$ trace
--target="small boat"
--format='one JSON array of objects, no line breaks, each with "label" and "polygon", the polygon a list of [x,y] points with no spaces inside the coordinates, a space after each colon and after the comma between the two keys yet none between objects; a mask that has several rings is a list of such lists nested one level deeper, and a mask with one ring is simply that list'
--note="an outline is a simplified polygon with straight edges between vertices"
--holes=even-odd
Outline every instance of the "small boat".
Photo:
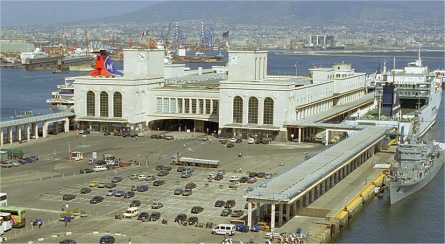
[{"label": "small boat", "polygon": [[31,117],[33,116],[33,112],[31,111],[22,111],[20,110],[18,114],[16,110],[14,113],[14,117],[15,119],[19,119]]}]

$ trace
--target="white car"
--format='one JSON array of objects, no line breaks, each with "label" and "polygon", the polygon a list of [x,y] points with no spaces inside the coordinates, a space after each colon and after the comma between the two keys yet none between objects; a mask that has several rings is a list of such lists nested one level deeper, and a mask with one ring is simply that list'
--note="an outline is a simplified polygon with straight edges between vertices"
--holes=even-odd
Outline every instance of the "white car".
[{"label": "white car", "polygon": [[231,138],[230,141],[232,143],[236,143],[236,138]]},{"label": "white car", "polygon": [[238,176],[231,176],[230,178],[230,182],[234,182],[239,181],[240,177]]},{"label": "white car", "polygon": [[94,172],[106,171],[108,169],[104,166],[95,166],[93,169]]},{"label": "white car", "polygon": [[248,140],[248,144],[254,144],[254,140],[255,142],[254,138],[249,138]]},{"label": "white car", "polygon": [[138,178],[141,182],[142,181],[146,180],[146,176],[144,174],[140,174],[139,176],[138,174]]}]

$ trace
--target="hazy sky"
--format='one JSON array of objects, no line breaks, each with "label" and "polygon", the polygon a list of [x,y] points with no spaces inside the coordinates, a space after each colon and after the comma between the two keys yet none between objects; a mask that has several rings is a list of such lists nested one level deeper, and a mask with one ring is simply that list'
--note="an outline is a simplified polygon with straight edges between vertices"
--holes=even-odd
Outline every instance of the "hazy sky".
[{"label": "hazy sky", "polygon": [[95,18],[98,16],[112,16],[141,9],[156,3],[156,1],[144,0],[128,0],[124,1],[120,0],[96,1],[91,1],[79,0],[75,1],[61,0],[54,1],[42,0],[27,1],[21,0],[0,0],[1,19],[0,25],[4,27],[9,26],[19,26],[37,24],[49,24],[81,20],[89,18]]}]

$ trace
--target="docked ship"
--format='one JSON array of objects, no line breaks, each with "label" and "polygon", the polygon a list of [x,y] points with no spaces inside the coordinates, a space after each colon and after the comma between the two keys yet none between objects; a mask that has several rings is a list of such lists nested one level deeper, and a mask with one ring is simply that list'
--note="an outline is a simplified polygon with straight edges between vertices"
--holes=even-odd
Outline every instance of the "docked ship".
[{"label": "docked ship", "polygon": [[23,52],[20,54],[20,58],[21,62],[23,65],[28,64],[30,64],[31,60],[43,58],[49,57],[50,56],[46,53],[40,50],[40,48],[36,48],[34,51],[30,52]]},{"label": "docked ship", "polygon": [[445,143],[430,141],[426,143],[420,143],[415,139],[407,144],[399,145],[396,151],[395,160],[392,164],[390,172],[390,182],[389,186],[390,196],[390,203],[393,204],[405,198],[418,191],[428,184],[435,176],[443,166],[445,159]]},{"label": "docked ship", "polygon": [[58,90],[53,92],[52,93],[52,97],[48,99],[47,100],[46,102],[52,104],[51,108],[53,112],[71,111],[72,113],[74,110],[74,87],[73,83],[74,81],[74,77],[66,77],[65,79],[65,83],[61,85],[57,85]]},{"label": "docked ship", "polygon": [[[53,92],[52,93],[52,97],[46,100],[46,102],[51,104],[51,108],[53,112],[57,112],[68,111],[74,112],[74,106],[75,102],[74,95],[74,85],[75,77],[65,77],[65,83],[57,86],[58,90]],[[113,62],[109,56],[109,53],[104,50],[99,51],[95,52],[97,54],[95,67],[87,76],[122,76],[123,74],[116,70]]]},{"label": "docked ship", "polygon": [[429,70],[428,67],[423,65],[419,53],[419,58],[414,62],[410,62],[407,66],[402,69],[393,69],[387,72],[385,66],[382,72],[375,81],[374,103],[370,107],[358,112],[353,118],[346,121],[346,123],[352,126],[362,125],[381,126],[385,126],[392,130],[396,130],[401,143],[408,138],[415,135],[421,138],[434,124],[441,103],[445,74],[445,70]]}]

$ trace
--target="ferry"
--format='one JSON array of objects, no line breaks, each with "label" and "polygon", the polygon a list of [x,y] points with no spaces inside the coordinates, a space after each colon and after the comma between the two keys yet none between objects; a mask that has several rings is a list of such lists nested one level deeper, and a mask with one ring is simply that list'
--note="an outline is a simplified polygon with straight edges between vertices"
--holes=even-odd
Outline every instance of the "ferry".
[{"label": "ferry", "polygon": [[74,77],[66,77],[65,79],[65,83],[61,85],[57,85],[58,90],[53,92],[52,93],[52,97],[46,100],[46,102],[51,104],[52,106],[50,109],[54,112],[58,112],[69,111],[74,112],[74,87],[73,83],[74,81]]},{"label": "ferry", "polygon": [[422,138],[429,129],[434,125],[441,101],[445,76],[445,70],[429,70],[428,67],[423,65],[419,51],[419,56],[417,60],[410,63],[402,69],[396,69],[386,72],[386,67],[384,67],[384,71],[375,82],[374,102],[373,105],[360,111],[345,122],[352,126],[362,125],[385,126],[392,130],[396,130],[400,136],[401,143],[409,137],[415,135]]},{"label": "ferry", "polygon": [[22,64],[29,64],[32,59],[44,58],[49,57],[49,55],[41,50],[40,48],[36,48],[33,52],[22,52],[20,55],[20,59]]}]

